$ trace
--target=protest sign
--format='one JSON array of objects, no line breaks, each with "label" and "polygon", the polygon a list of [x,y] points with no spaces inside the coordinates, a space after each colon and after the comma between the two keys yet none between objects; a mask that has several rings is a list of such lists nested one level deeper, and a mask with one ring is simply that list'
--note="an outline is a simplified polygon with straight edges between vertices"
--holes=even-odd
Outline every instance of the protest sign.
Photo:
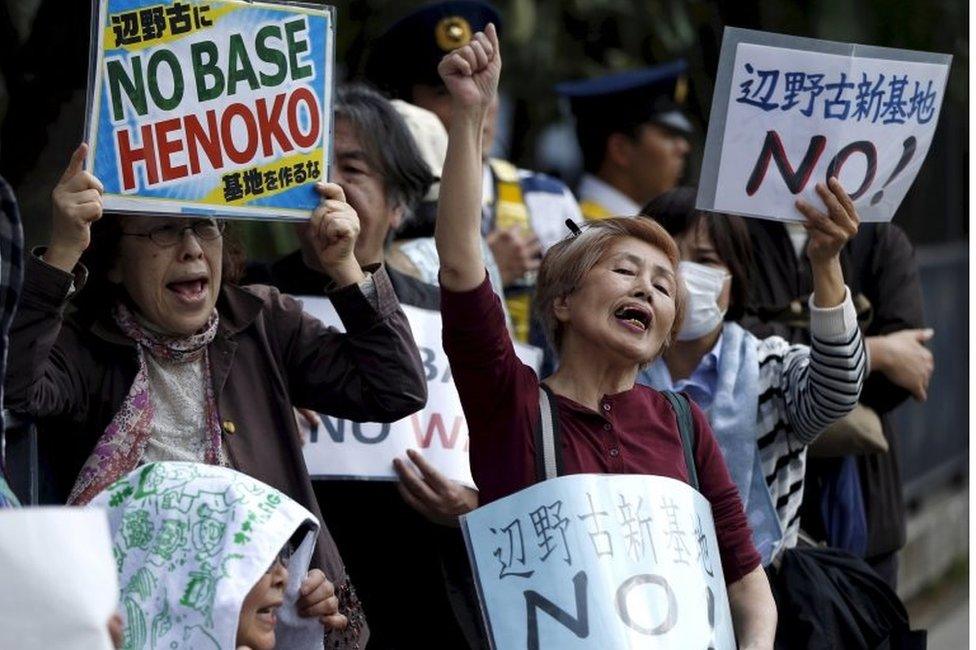
[{"label": "protest sign", "polygon": [[0,648],[15,648],[22,650],[110,650],[114,647],[108,633],[108,621],[118,608],[118,582],[107,517],[103,510],[62,507],[0,509],[0,570],[5,586],[0,592]]},{"label": "protest sign", "polygon": [[104,185],[103,203],[106,210],[160,214],[187,214],[262,219],[307,220],[319,200],[312,183],[326,177],[331,144],[334,52],[334,13],[331,7],[238,0],[99,0],[93,27],[86,138],[90,146],[87,167]]},{"label": "protest sign", "polygon": [[[441,345],[442,322],[438,312],[402,305],[420,354],[427,381],[428,400],[424,409],[394,423],[359,423],[321,415],[322,424],[317,431],[309,431],[304,453],[309,474],[317,478],[335,478],[399,480],[391,464],[394,458],[406,458],[406,449],[415,449],[439,471],[452,480],[474,487],[469,465],[468,448],[468,428],[446,356]],[[301,296],[305,311],[326,324],[341,329],[345,329],[329,299]],[[542,355],[538,348],[515,343],[515,350],[521,360],[538,372]]]},{"label": "protest sign", "polygon": [[890,221],[924,161],[937,124],[952,56],[825,41],[726,27],[720,56],[697,203],[699,209],[782,220],[804,220],[794,205],[798,197],[822,209],[824,203],[815,193],[815,184],[835,175],[854,201],[862,221]]},{"label": "protest sign", "polygon": [[476,580],[483,613],[493,646],[497,650],[552,648],[632,648],[665,649],[708,648],[719,650],[735,648],[730,612],[710,505],[700,493],[680,481],[658,476],[577,474],[548,480],[477,509],[460,518]]}]

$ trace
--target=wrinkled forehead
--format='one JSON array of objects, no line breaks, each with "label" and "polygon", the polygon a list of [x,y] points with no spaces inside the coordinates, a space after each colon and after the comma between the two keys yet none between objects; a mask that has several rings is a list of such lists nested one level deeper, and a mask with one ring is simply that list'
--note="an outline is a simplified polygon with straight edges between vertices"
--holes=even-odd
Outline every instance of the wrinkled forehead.
[{"label": "wrinkled forehead", "polygon": [[600,261],[625,261],[636,265],[642,268],[656,269],[673,274],[676,270],[671,260],[663,250],[648,242],[632,237],[620,237],[611,241],[604,251]]}]

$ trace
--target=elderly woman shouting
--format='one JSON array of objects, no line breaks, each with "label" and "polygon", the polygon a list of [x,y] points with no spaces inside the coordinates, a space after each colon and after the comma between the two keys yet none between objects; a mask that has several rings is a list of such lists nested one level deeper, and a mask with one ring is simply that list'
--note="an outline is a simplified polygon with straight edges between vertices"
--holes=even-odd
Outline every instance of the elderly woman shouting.
[{"label": "elderly woman shouting", "polygon": [[[316,255],[332,280],[329,295],[347,330],[342,334],[303,313],[299,303],[266,286],[238,287],[231,282],[231,249],[223,242],[224,222],[202,218],[102,216],[101,182],[82,168],[88,147],[81,145],[55,190],[50,247],[28,258],[23,299],[11,333],[10,369],[7,376],[7,408],[36,417],[57,457],[53,467],[60,498],[80,505],[139,465],[153,461],[180,460],[225,465],[275,487],[321,518],[303,460],[293,407],[304,407],[339,417],[363,421],[395,421],[424,406],[426,387],[417,348],[382,265],[361,269],[353,253],[360,224],[338,185],[319,183],[315,189],[324,197],[310,219]],[[362,616],[332,538],[322,526],[308,584],[303,589],[307,614],[319,616],[333,630],[328,641],[351,646],[368,638]]]},{"label": "elderly woman shouting", "polygon": [[[672,238],[658,225],[644,219],[616,218],[593,223],[583,233],[552,246],[542,261],[537,285],[539,313],[559,354],[560,366],[544,383],[553,396],[562,437],[561,453],[565,473],[614,473],[651,474],[689,481],[676,415],[664,395],[634,382],[640,367],[656,359],[669,344],[681,320],[683,299],[677,274],[678,250]],[[534,431],[540,421],[539,378],[518,360],[505,327],[501,308],[487,281],[479,241],[481,198],[481,125],[496,92],[501,65],[496,34],[492,25],[467,45],[444,58],[439,69],[454,102],[436,226],[436,241],[440,257],[444,343],[469,425],[472,470],[483,503],[509,495],[537,481]],[[711,503],[736,634],[741,648],[772,648],[776,619],[775,607],[740,501],[703,412],[693,406],[695,428],[694,461],[702,493]]]}]

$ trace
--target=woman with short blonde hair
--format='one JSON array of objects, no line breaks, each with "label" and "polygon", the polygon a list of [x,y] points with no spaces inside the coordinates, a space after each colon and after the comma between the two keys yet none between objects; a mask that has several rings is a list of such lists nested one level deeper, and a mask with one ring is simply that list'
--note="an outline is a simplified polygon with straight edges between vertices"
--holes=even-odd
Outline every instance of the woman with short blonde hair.
[{"label": "woman with short blonde hair", "polygon": [[[515,355],[498,300],[488,284],[480,246],[481,198],[481,126],[496,91],[501,66],[496,33],[492,25],[443,59],[439,70],[453,102],[448,151],[443,172],[435,236],[439,254],[443,340],[469,428],[471,469],[483,504],[512,494],[540,481],[534,433],[541,420],[540,389],[548,392],[562,436],[556,450],[561,456],[563,473],[655,474],[692,483],[676,418],[666,395],[634,383],[640,367],[656,359],[670,343],[680,322],[684,299],[677,273],[678,252],[673,240],[658,226],[618,218],[595,224],[552,248],[544,258],[537,287],[541,313],[560,358],[558,369],[543,381]],[[692,454],[700,491],[711,505],[736,635],[740,648],[772,648],[776,622],[776,608],[740,500],[703,412],[691,405],[695,430]]]},{"label": "woman with short blonde hair", "polygon": [[[536,287],[535,307],[549,342],[558,353],[561,344],[563,328],[561,322],[554,316],[552,308],[558,297],[571,294],[580,284],[587,273],[597,264],[610,246],[615,240],[629,237],[641,240],[663,251],[673,267],[677,268],[680,257],[678,249],[674,241],[664,228],[652,221],[627,217],[617,217],[598,221],[587,222],[577,236],[564,239],[550,247],[541,263]],[[685,300],[684,290],[680,277],[676,277],[678,289],[674,297],[675,307],[675,317],[665,344],[665,349],[670,346],[683,321]]]}]

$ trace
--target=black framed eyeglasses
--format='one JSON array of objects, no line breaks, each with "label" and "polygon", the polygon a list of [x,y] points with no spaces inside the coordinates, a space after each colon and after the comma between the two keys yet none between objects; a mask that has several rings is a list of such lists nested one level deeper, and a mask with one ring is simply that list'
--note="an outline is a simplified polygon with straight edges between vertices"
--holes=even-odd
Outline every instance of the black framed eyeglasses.
[{"label": "black framed eyeglasses", "polygon": [[188,230],[192,231],[199,241],[214,241],[222,237],[226,225],[224,221],[213,219],[199,219],[188,222],[174,219],[172,223],[163,224],[144,233],[128,232],[123,231],[122,235],[129,236],[147,238],[160,247],[170,247],[178,244],[181,240],[184,232]]}]

